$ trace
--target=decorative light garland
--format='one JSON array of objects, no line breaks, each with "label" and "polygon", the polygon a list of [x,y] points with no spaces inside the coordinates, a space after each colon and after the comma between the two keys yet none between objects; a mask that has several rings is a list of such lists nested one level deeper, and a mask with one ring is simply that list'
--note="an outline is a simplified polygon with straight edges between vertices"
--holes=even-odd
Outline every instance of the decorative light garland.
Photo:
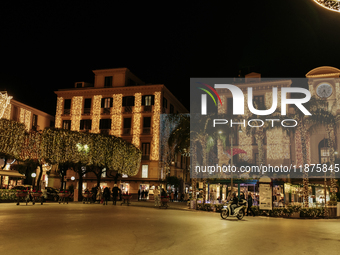
[{"label": "decorative light garland", "polygon": [[79,131],[80,127],[80,123],[82,112],[82,107],[83,97],[81,96],[75,96],[72,98],[71,117],[71,130],[74,131]]},{"label": "decorative light garland", "polygon": [[121,94],[114,94],[113,97],[113,106],[111,110],[111,116],[112,120],[111,127],[111,135],[113,135],[117,137],[120,137],[121,135],[122,117],[122,101],[123,95]]},{"label": "decorative light garland", "polygon": [[8,96],[7,93],[8,92],[2,93],[0,91],[0,119],[2,118],[7,107],[10,103],[10,101],[13,97],[12,96]]},{"label": "decorative light garland", "polygon": [[140,147],[140,143],[141,117],[141,103],[142,97],[141,93],[135,93],[135,105],[133,111],[133,128],[132,132],[133,136],[132,140],[132,144],[139,148]]},{"label": "decorative light garland", "polygon": [[63,109],[63,104],[64,100],[63,97],[58,97],[57,100],[56,112],[55,125],[56,128],[62,128],[62,119],[61,117]]},{"label": "decorative light garland", "polygon": [[267,136],[267,158],[271,160],[288,159],[290,159],[290,142],[289,138],[285,132],[283,130],[279,129],[270,129],[272,130],[267,130],[266,134]]},{"label": "decorative light garland", "polygon": [[153,119],[152,129],[153,135],[152,141],[151,156],[151,160],[153,160],[157,161],[159,158],[159,149],[160,125],[161,102],[161,92],[156,92],[154,93],[155,97],[155,102],[153,115],[152,119]]},{"label": "decorative light garland", "polygon": [[93,95],[93,100],[92,117],[92,128],[91,132],[94,133],[98,133],[100,132],[99,127],[100,123],[101,105],[102,95],[95,95],[94,97]]},{"label": "decorative light garland", "polygon": [[336,12],[340,12],[340,1],[338,0],[314,0],[314,2],[315,2],[322,7],[329,10]]},{"label": "decorative light garland", "polygon": [[5,111],[3,115],[3,118],[6,119],[10,120],[11,114],[11,106],[13,106],[9,103],[7,106]]}]

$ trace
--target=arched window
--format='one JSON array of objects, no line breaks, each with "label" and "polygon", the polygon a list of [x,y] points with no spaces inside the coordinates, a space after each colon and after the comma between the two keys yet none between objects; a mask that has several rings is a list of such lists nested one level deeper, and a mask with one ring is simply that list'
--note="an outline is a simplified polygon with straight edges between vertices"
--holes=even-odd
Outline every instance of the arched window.
[{"label": "arched window", "polygon": [[319,161],[322,165],[324,163],[330,162],[330,147],[328,145],[328,139],[324,139],[322,140],[321,140],[318,146],[319,154]]}]

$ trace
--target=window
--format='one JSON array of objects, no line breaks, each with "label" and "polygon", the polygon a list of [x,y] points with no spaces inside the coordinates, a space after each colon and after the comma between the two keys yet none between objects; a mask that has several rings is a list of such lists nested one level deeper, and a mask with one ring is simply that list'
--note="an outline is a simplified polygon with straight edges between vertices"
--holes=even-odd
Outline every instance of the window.
[{"label": "window", "polygon": [[80,82],[78,83],[76,83],[76,88],[82,88],[82,83]]},{"label": "window", "polygon": [[170,106],[170,114],[174,114],[174,107],[171,103]]},{"label": "window", "polygon": [[142,106],[149,106],[154,105],[154,95],[144,95],[146,96],[142,96]]},{"label": "window", "polygon": [[111,119],[100,119],[99,129],[101,130],[106,129],[111,129]]},{"label": "window", "polygon": [[148,178],[148,165],[142,165],[142,178]]},{"label": "window", "polygon": [[134,102],[135,100],[134,96],[127,96],[123,97],[122,107],[123,106],[134,106]]},{"label": "window", "polygon": [[70,130],[71,128],[71,120],[63,120],[63,129],[65,129]]},{"label": "window", "polygon": [[165,108],[166,110],[167,106],[167,100],[164,96],[163,99],[163,108]]},{"label": "window", "polygon": [[91,98],[85,98],[84,103],[84,114],[90,114],[91,110],[91,102],[92,102]]},{"label": "window", "polygon": [[104,83],[104,87],[112,87],[112,78],[114,77],[110,76],[106,76],[105,79]]},{"label": "window", "polygon": [[263,95],[261,96],[254,96],[253,99],[253,104],[254,108],[259,109],[265,108],[264,107],[264,97]]},{"label": "window", "polygon": [[142,143],[142,160],[149,160],[150,154],[150,143]]},{"label": "window", "polygon": [[151,132],[151,117],[144,117],[143,120],[143,134],[150,134]]},{"label": "window", "polygon": [[17,106],[13,106],[13,120],[15,121],[19,121],[19,116],[20,116],[19,112],[19,108]]},{"label": "window", "polygon": [[101,108],[111,108],[113,105],[113,98],[102,98],[101,103]]},{"label": "window", "polygon": [[33,114],[32,121],[32,127],[33,127],[37,128],[38,124],[37,125],[38,121],[38,116],[35,114]]},{"label": "window", "polygon": [[131,132],[131,118],[124,118],[123,127],[124,128],[123,133],[126,134],[130,134]]},{"label": "window", "polygon": [[329,162],[330,162],[330,149],[328,139],[325,139],[321,140],[318,146],[319,150],[319,162],[322,164]]},{"label": "window", "polygon": [[91,130],[92,122],[92,120],[91,119],[87,119],[85,120],[81,120],[80,123],[80,130]]},{"label": "window", "polygon": [[64,104],[64,114],[70,114],[71,104],[71,99],[65,99]]}]

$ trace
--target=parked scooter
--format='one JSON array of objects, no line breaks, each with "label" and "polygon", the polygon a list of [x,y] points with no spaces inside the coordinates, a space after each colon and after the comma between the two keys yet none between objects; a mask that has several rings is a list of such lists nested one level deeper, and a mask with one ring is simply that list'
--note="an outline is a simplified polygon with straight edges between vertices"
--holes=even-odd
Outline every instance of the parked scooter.
[{"label": "parked scooter", "polygon": [[232,211],[231,207],[232,201],[227,202],[223,207],[221,213],[221,215],[222,219],[226,219],[229,217],[238,217],[236,218],[240,220],[245,216],[245,212],[247,207],[247,200],[243,199],[240,201],[239,201],[238,205],[234,210],[233,216],[232,214],[231,216],[231,211]]}]

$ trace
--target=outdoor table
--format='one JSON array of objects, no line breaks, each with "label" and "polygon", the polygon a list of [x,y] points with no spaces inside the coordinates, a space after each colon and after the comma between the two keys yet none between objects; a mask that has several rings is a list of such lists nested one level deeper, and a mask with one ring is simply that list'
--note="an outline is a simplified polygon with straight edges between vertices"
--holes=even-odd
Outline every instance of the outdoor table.
[{"label": "outdoor table", "polygon": [[20,201],[26,202],[26,206],[28,204],[29,200],[29,191],[27,190],[23,191],[17,191],[16,195],[17,199],[17,205],[20,205]]},{"label": "outdoor table", "polygon": [[128,207],[130,203],[131,202],[129,202],[132,196],[133,195],[122,195],[123,200],[123,204],[122,202],[121,205],[126,204]]}]

